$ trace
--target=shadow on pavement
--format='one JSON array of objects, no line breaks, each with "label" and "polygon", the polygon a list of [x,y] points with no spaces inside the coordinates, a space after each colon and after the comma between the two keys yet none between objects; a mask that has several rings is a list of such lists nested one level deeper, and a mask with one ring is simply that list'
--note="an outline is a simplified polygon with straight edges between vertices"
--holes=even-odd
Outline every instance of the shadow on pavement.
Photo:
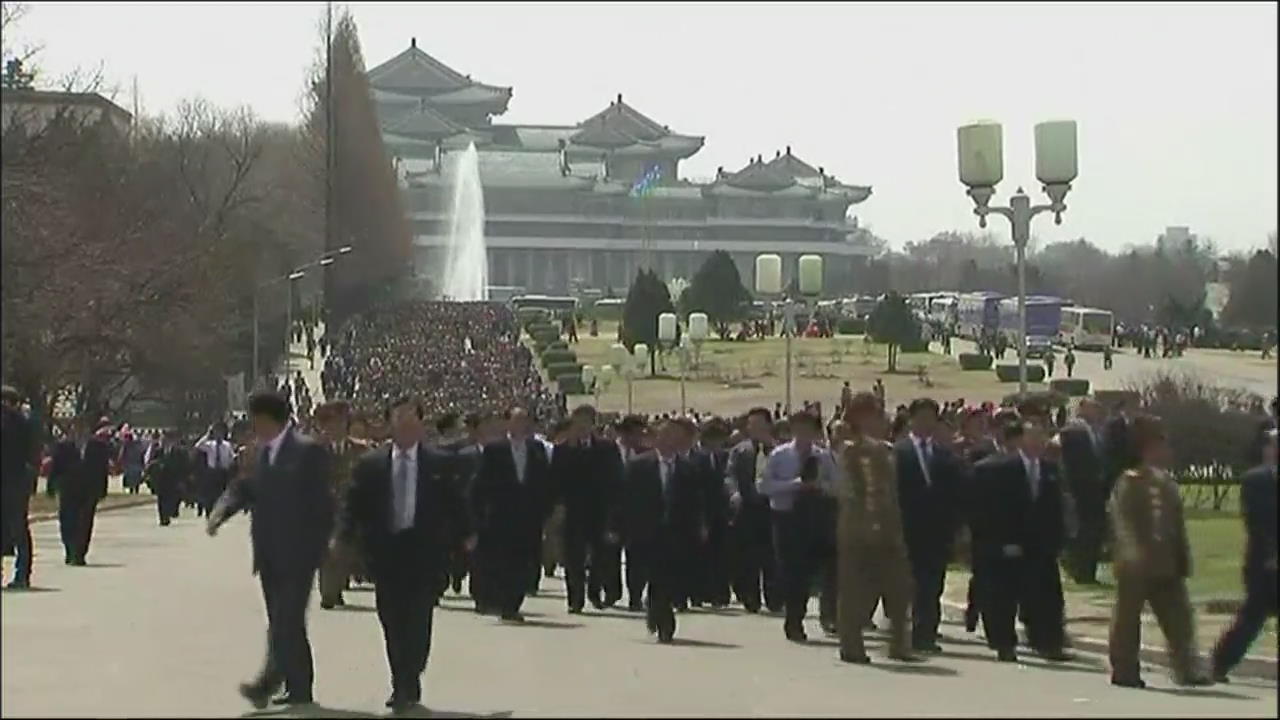
[{"label": "shadow on pavement", "polygon": [[550,629],[572,629],[584,627],[583,623],[562,622],[547,620],[541,620],[527,619],[521,623],[501,623],[505,626],[512,627],[528,627]]},{"label": "shadow on pavement", "polygon": [[34,593],[61,592],[61,588],[42,586],[30,586],[22,588],[4,586],[2,590],[5,593],[21,594]]},{"label": "shadow on pavement", "polygon": [[1254,697],[1218,689],[1202,688],[1166,687],[1154,687],[1148,686],[1148,690],[1159,693],[1179,696],[1239,700],[1252,700],[1257,698]]},{"label": "shadow on pavement", "polygon": [[674,646],[678,646],[700,648],[723,649],[738,649],[742,647],[736,644],[702,640],[683,638],[673,638],[670,644]]},{"label": "shadow on pavement", "polygon": [[934,664],[922,663],[911,663],[885,662],[877,660],[866,666],[873,669],[900,674],[931,676],[955,676],[959,673],[951,668]]},{"label": "shadow on pavement", "polygon": [[365,718],[405,717],[414,718],[507,718],[512,717],[513,711],[503,711],[492,713],[473,713],[445,710],[435,710],[419,705],[400,713],[375,713],[332,708],[317,704],[294,708],[282,708],[271,710],[251,711],[240,716],[244,718],[333,718],[342,719]]},{"label": "shadow on pavement", "polygon": [[78,567],[93,568],[122,568],[126,565],[119,563],[102,563],[98,562],[90,563],[86,562],[86,564]]}]

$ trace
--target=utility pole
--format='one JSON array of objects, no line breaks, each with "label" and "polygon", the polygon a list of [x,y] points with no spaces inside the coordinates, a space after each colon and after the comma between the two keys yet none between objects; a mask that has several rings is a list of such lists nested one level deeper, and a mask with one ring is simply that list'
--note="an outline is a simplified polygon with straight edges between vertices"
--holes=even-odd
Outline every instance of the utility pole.
[{"label": "utility pole", "polygon": [[[336,211],[333,189],[333,177],[336,166],[335,130],[334,126],[335,118],[333,92],[334,88],[333,79],[334,64],[333,59],[333,2],[326,2],[326,25],[325,116],[326,137],[325,142],[326,155],[325,170],[325,208],[324,251],[328,252],[334,249],[333,228]],[[326,297],[331,285],[329,281],[329,270],[326,266],[322,279],[321,288],[322,297]]]}]

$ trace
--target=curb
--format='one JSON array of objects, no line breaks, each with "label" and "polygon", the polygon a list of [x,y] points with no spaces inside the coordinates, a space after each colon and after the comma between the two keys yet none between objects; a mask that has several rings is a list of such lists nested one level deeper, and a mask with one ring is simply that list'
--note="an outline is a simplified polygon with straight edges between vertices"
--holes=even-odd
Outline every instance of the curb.
[{"label": "curb", "polygon": [[[1277,659],[1248,654],[1231,672],[1233,676],[1265,679],[1273,681],[1277,680]],[[1108,639],[1080,634],[1069,634],[1070,648],[1106,656],[1108,652]],[[1170,667],[1166,649],[1143,644],[1140,649],[1140,658],[1141,662],[1162,667]],[[963,624],[965,607],[957,603],[943,599],[942,603],[944,619]]]},{"label": "curb", "polygon": [[[154,502],[154,496],[148,495],[126,501],[103,508],[99,508],[96,512],[97,514],[136,507]],[[58,519],[58,514],[56,511],[37,514],[33,514],[28,517],[28,523],[43,522]]]}]

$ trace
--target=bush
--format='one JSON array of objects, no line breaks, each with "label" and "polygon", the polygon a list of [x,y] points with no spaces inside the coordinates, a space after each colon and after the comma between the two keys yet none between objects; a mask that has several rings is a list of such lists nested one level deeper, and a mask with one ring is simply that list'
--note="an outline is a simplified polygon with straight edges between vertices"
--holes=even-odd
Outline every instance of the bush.
[{"label": "bush", "polygon": [[546,308],[532,307],[523,307],[516,311],[516,316],[521,325],[527,328],[532,323],[545,320],[551,316],[549,312]]},{"label": "bush", "polygon": [[556,377],[556,381],[559,387],[560,391],[568,395],[581,395],[586,393],[584,384],[580,375],[574,374],[568,374]]},{"label": "bush", "polygon": [[1140,398],[1140,394],[1136,391],[1128,390],[1099,390],[1094,393],[1094,398],[1100,403],[1109,411],[1120,403],[1121,401],[1131,399],[1136,401]]},{"label": "bush", "polygon": [[960,367],[964,370],[987,370],[991,368],[993,363],[993,358],[991,355],[972,353],[962,353],[958,356]]},{"label": "bush", "polygon": [[1138,394],[1144,411],[1161,418],[1170,439],[1174,457],[1173,470],[1175,474],[1195,468],[1205,468],[1217,465],[1227,466],[1238,475],[1257,460],[1250,456],[1257,426],[1263,417],[1263,398],[1242,390],[1220,387],[1192,374],[1160,373],[1143,384],[1131,388]]},{"label": "bush", "polygon": [[838,334],[847,335],[856,335],[865,334],[867,326],[865,318],[859,318],[841,317],[836,324],[836,330]]},{"label": "bush", "polygon": [[1042,391],[1029,391],[1025,394],[1019,393],[1013,393],[1002,398],[1001,405],[1007,407],[1013,407],[1024,413],[1045,415],[1060,406],[1066,405],[1069,399],[1065,394],[1052,390]]},{"label": "bush", "polygon": [[[1002,382],[1017,382],[1019,379],[1019,366],[1016,364],[1000,364],[995,367],[997,378]],[[1043,366],[1038,364],[1027,364],[1027,382],[1034,383],[1042,382],[1045,378],[1045,370]]]},{"label": "bush", "polygon": [[547,375],[552,378],[557,378],[563,375],[573,374],[580,375],[581,371],[581,367],[578,363],[570,361],[571,362],[560,362],[546,365]]},{"label": "bush", "polygon": [[549,367],[554,364],[570,362],[569,363],[576,362],[576,354],[571,350],[548,347],[541,355],[541,360],[544,367]]},{"label": "bush", "polygon": [[912,341],[902,344],[900,348],[900,352],[905,353],[921,353],[928,352],[928,342],[922,338],[917,338]]},{"label": "bush", "polygon": [[1070,397],[1082,397],[1088,395],[1090,388],[1090,380],[1079,378],[1052,379],[1049,384],[1051,389]]},{"label": "bush", "polygon": [[567,350],[569,349],[568,345],[566,341],[562,339],[557,339],[552,341],[547,345],[548,349],[556,349]]}]

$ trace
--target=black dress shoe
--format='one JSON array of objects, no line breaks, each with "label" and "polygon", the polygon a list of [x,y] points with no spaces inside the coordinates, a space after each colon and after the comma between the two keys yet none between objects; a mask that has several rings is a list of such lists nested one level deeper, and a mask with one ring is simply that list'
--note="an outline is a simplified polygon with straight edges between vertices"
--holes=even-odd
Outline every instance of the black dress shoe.
[{"label": "black dress shoe", "polygon": [[969,606],[964,613],[964,622],[966,631],[970,633],[976,632],[979,618],[979,614],[976,608]]},{"label": "black dress shoe", "polygon": [[1197,674],[1185,677],[1175,678],[1175,683],[1180,686],[1185,687],[1207,687],[1214,684],[1214,680],[1205,675]]},{"label": "black dress shoe", "polygon": [[514,613],[501,613],[500,620],[505,623],[516,624],[521,624],[525,622],[525,617],[517,612]]},{"label": "black dress shoe", "polygon": [[858,655],[841,651],[839,655],[840,660],[843,662],[855,664],[870,664],[871,660],[869,656],[864,653]]},{"label": "black dress shoe", "polygon": [[15,578],[7,585],[7,588],[15,590],[22,589],[29,589],[30,585],[28,580]]},{"label": "black dress shoe", "polygon": [[1074,659],[1074,655],[1061,648],[1055,648],[1042,651],[1038,653],[1042,658],[1051,662],[1069,662]]},{"label": "black dress shoe", "polygon": [[674,632],[660,630],[657,634],[658,642],[662,644],[670,644],[674,638]]},{"label": "black dress shoe", "polygon": [[571,606],[567,608],[569,614],[580,614],[584,611],[582,606]]},{"label": "black dress shoe", "polygon": [[938,654],[942,652],[941,646],[935,642],[927,642],[923,643],[918,643],[913,645],[913,649],[917,652],[929,654]]},{"label": "black dress shoe", "polygon": [[270,701],[270,692],[257,685],[250,683],[241,683],[238,688],[239,693],[258,710],[265,709]]},{"label": "black dress shoe", "polygon": [[752,614],[758,614],[761,610],[761,606],[758,604],[752,604],[750,605],[744,605],[744,609],[747,613]]},{"label": "black dress shoe", "polygon": [[321,609],[328,610],[334,609],[337,603],[327,600],[321,600],[320,605]]},{"label": "black dress shoe", "polygon": [[1011,648],[1003,648],[997,650],[997,658],[999,662],[1018,662],[1018,657],[1016,651]]},{"label": "black dress shoe", "polygon": [[789,641],[799,643],[807,642],[808,638],[806,632],[801,628],[784,628],[784,634]]},{"label": "black dress shoe", "polygon": [[1111,684],[1120,687],[1140,689],[1146,689],[1146,682],[1139,678],[1127,679],[1112,677],[1111,680]]},{"label": "black dress shoe", "polygon": [[632,612],[643,612],[645,608],[642,601],[633,600],[628,603],[628,610]]}]

